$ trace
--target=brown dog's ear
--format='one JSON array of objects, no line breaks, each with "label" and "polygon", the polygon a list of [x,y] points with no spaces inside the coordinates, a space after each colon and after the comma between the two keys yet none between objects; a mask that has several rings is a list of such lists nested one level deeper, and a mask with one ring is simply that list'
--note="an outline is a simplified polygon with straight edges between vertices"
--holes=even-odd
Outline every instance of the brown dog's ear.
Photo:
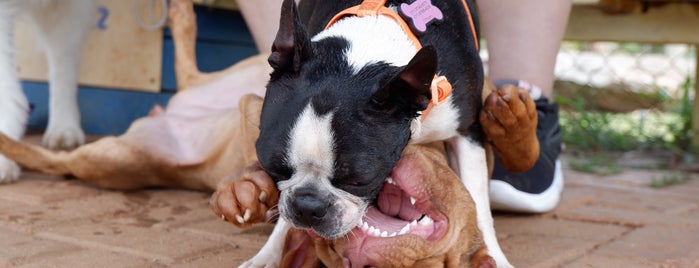
[{"label": "brown dog's ear", "polygon": [[487,247],[483,246],[472,255],[470,260],[471,266],[471,268],[496,268],[497,266],[495,260],[486,252],[488,252]]},{"label": "brown dog's ear", "polygon": [[403,111],[415,114],[427,108],[428,104],[432,97],[430,89],[437,67],[437,55],[435,49],[431,46],[427,46],[420,49],[407,65],[396,75],[392,78],[373,95],[371,100],[373,105],[382,110],[393,113],[396,111]]},{"label": "brown dog's ear", "polygon": [[269,64],[275,69],[272,74],[272,78],[278,77],[281,74],[278,72],[291,72],[295,73],[299,71],[301,63],[305,59],[310,56],[310,40],[304,25],[301,23],[296,4],[294,0],[285,0],[282,5],[279,29],[272,46],[272,52],[268,59]]}]

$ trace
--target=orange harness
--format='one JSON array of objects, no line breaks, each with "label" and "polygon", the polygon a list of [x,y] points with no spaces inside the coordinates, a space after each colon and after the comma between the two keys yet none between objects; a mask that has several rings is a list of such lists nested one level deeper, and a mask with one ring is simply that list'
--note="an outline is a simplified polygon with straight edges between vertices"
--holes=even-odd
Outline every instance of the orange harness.
[{"label": "orange harness", "polygon": [[[343,17],[348,16],[358,16],[358,17],[383,15],[393,19],[403,30],[407,36],[418,50],[422,48],[420,41],[410,27],[399,14],[385,6],[386,0],[364,0],[361,4],[345,9],[333,17],[327,24],[326,29]],[[444,102],[452,92],[452,86],[445,76],[441,76],[435,75],[430,87],[431,91],[432,99],[427,108],[422,112],[421,121],[424,121],[426,117],[434,105],[438,105]],[[466,10],[471,28],[472,33],[474,37],[476,50],[479,46],[476,36],[475,26],[469,9],[466,0],[461,1]]]}]

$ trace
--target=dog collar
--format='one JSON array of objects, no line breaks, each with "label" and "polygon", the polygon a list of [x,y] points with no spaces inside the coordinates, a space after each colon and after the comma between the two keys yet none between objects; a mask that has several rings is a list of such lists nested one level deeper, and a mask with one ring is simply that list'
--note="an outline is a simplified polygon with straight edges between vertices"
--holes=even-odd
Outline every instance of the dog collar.
[{"label": "dog collar", "polygon": [[[386,0],[365,0],[357,6],[350,7],[344,10],[335,15],[326,25],[326,29],[345,16],[355,16],[359,17],[384,15],[392,19],[400,26],[407,36],[409,40],[413,43],[417,50],[421,49],[422,45],[412,29],[400,15],[391,9],[385,6]],[[424,121],[427,116],[434,105],[438,105],[444,102],[452,92],[452,86],[445,76],[441,76],[435,75],[430,88],[431,92],[432,98],[426,109],[421,113],[421,121]],[[475,31],[470,12],[466,4],[465,0],[461,0],[468,14],[474,36],[475,37]],[[478,50],[478,44],[476,41],[476,47]]]}]

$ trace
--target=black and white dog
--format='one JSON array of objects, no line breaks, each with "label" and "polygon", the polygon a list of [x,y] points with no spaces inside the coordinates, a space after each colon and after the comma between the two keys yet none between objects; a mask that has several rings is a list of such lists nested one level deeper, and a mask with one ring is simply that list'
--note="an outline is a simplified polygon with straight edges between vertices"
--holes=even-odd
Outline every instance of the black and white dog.
[{"label": "black and white dog", "polygon": [[[362,0],[302,0],[297,8],[293,0],[284,0],[280,24],[269,61],[274,69],[268,85],[260,122],[261,133],[256,145],[259,159],[263,167],[276,181],[281,194],[279,204],[280,218],[270,239],[257,255],[242,266],[259,266],[278,264],[285,233],[291,227],[305,229],[326,238],[342,237],[354,229],[379,237],[414,234],[429,237],[429,232],[439,232],[442,223],[431,215],[427,200],[418,200],[408,195],[410,189],[404,189],[402,199],[392,205],[377,201],[377,195],[385,183],[396,184],[403,189],[410,184],[389,177],[406,144],[447,140],[450,146],[452,165],[473,197],[477,207],[478,223],[490,252],[500,267],[509,265],[496,240],[488,198],[488,176],[483,132],[478,121],[483,81],[482,65],[478,52],[478,38],[473,1],[439,0],[398,0],[376,1],[401,14],[417,33],[422,49],[416,46],[398,20],[384,15],[345,16],[328,26],[335,15],[348,8],[361,4]],[[435,75],[446,77],[453,87],[453,93],[440,104],[434,106],[425,118],[419,117],[434,97],[431,87]]]}]

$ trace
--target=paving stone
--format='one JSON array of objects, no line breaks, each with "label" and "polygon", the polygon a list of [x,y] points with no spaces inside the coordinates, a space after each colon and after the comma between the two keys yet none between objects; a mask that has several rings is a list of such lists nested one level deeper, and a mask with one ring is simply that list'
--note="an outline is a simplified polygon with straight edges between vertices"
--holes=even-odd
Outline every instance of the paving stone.
[{"label": "paving stone", "polygon": [[185,268],[192,267],[237,267],[244,262],[254,256],[257,252],[257,248],[245,247],[240,247],[234,246],[232,247],[223,247],[217,251],[213,251],[203,254],[191,259],[185,260],[169,266],[170,267],[181,267]]},{"label": "paving stone", "polygon": [[[550,212],[543,215],[554,215],[558,212],[570,209],[584,205],[588,202],[596,198],[599,192],[598,188],[582,185],[571,183],[566,183],[561,195],[558,205]],[[530,214],[525,216],[531,216]]]},{"label": "paving stone", "polygon": [[521,216],[517,217],[498,218],[495,222],[495,227],[498,234],[503,233],[508,237],[524,235],[534,235],[543,237],[560,238],[569,238],[599,243],[605,242],[622,235],[630,230],[628,227],[619,226],[615,225],[553,219],[546,218],[534,219],[531,217]]},{"label": "paving stone", "polygon": [[59,177],[32,172],[26,172],[22,175],[22,179],[14,183],[1,185],[0,190],[0,199],[1,199],[33,205],[38,205],[47,204],[72,199],[77,199],[101,194],[107,191],[96,188],[75,180],[66,180]]},{"label": "paving stone", "polygon": [[651,262],[640,260],[636,258],[625,258],[609,256],[599,255],[595,255],[591,256],[584,256],[569,263],[562,265],[562,267],[577,268],[594,268],[617,267],[651,268],[655,268],[659,267],[658,263]]},{"label": "paving stone", "polygon": [[128,193],[124,197],[130,201],[128,202],[130,209],[120,211],[110,220],[114,222],[139,225],[144,227],[165,228],[175,227],[189,222],[193,222],[216,218],[209,208],[208,201],[209,194],[201,192],[174,190],[151,190]]},{"label": "paving stone", "polygon": [[134,255],[143,258],[156,260],[167,265],[179,259],[190,257],[203,252],[225,246],[225,244],[195,236],[180,233],[165,229],[156,229],[139,226],[96,221],[92,223],[83,223],[76,225],[60,225],[37,234],[40,237],[61,241],[89,248],[95,248],[103,250]]},{"label": "paving stone", "polygon": [[[699,218],[682,214],[690,212],[697,208],[699,201],[695,198],[689,198],[685,196],[674,195],[666,191],[649,189],[628,190],[601,188],[597,188],[598,196],[589,201],[583,206],[559,211],[555,211],[556,216],[570,220],[582,220],[598,222],[604,222],[639,226],[650,224],[666,225],[668,224],[699,225]],[[673,221],[666,221],[667,217],[672,217]]]},{"label": "paving stone", "polygon": [[32,259],[36,259],[42,256],[63,254],[79,250],[79,248],[73,245],[65,243],[37,238],[29,234],[20,233],[2,228],[0,228],[0,266],[9,266],[25,262]]},{"label": "paving stone", "polygon": [[26,205],[22,203],[5,202],[0,204],[0,211],[6,211],[6,213],[0,213],[0,223],[5,223],[5,226],[28,232],[35,232],[47,226],[53,226],[57,224],[72,221],[88,221],[92,218],[110,218],[120,211],[125,211],[130,210],[132,206],[128,205],[128,200],[124,198],[123,194],[118,192],[107,192],[97,195],[91,195],[77,199],[70,199],[60,202],[54,202],[37,205]]},{"label": "paving stone", "polygon": [[126,254],[121,254],[108,251],[94,250],[83,250],[54,256],[48,260],[46,259],[35,259],[28,263],[16,267],[29,268],[60,267],[155,267],[164,267],[166,266],[155,261],[140,258]]},{"label": "paving stone", "polygon": [[260,248],[264,243],[275,226],[272,224],[260,224],[247,228],[240,228],[236,227],[230,223],[219,220],[206,220],[208,221],[196,222],[183,226],[177,229],[179,231],[188,233],[192,235],[201,236],[211,239],[242,246],[247,246]]},{"label": "paving stone", "polygon": [[676,196],[682,196],[693,199],[699,201],[699,173],[694,173],[690,175],[692,179],[689,181],[673,185],[667,186],[660,189],[665,192],[670,193]]},{"label": "paving stone", "polygon": [[585,254],[596,246],[595,242],[583,241],[579,239],[560,237],[552,237],[536,235],[517,235],[500,242],[501,247],[510,262],[516,267],[550,267],[557,266],[580,257]]},{"label": "paving stone", "polygon": [[659,262],[676,262],[681,264],[685,267],[692,263],[699,261],[699,249],[697,246],[697,240],[699,240],[699,227],[683,227],[649,226],[636,229],[623,237],[609,244],[602,246],[596,250],[596,253],[612,256],[617,256]]}]

